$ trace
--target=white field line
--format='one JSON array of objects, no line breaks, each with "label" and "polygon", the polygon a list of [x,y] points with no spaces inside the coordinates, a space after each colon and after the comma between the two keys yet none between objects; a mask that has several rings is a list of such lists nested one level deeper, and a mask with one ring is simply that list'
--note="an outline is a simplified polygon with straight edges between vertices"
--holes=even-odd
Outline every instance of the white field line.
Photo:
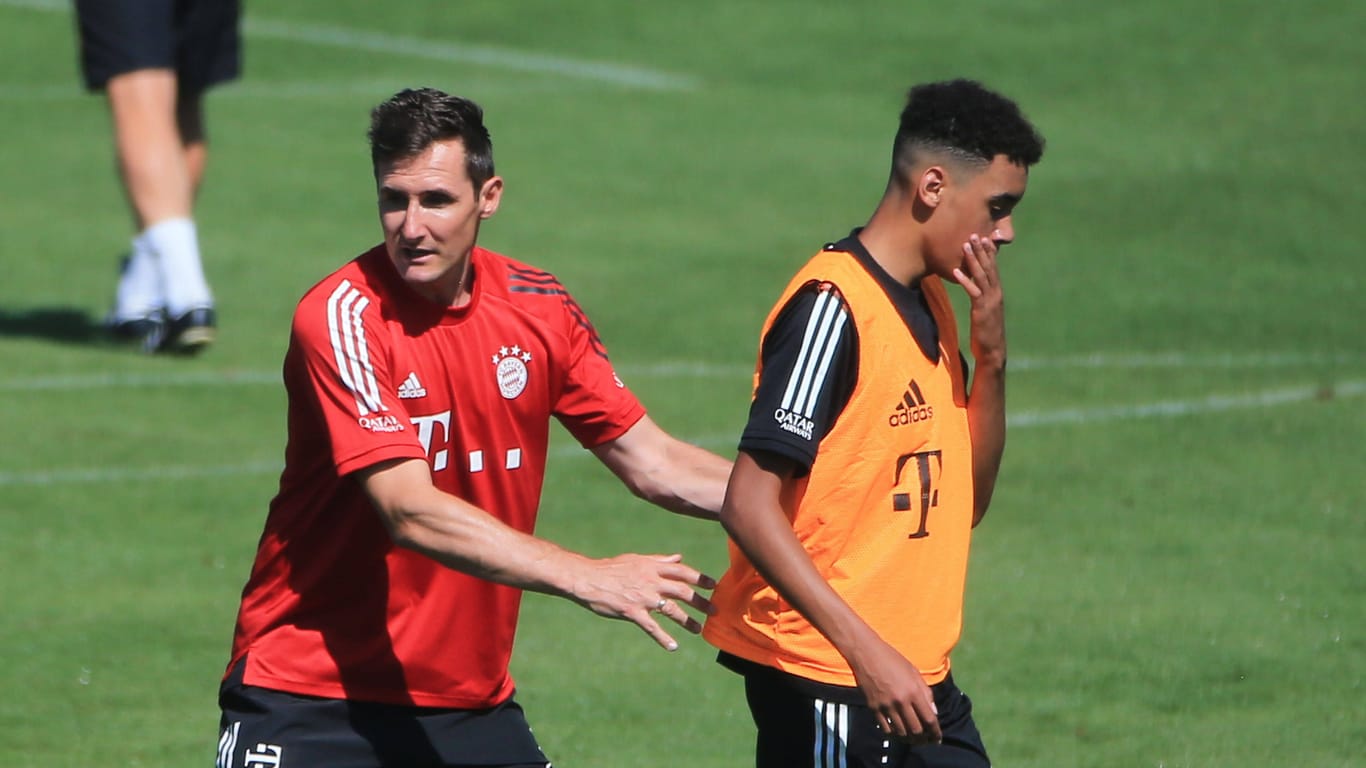
[{"label": "white field line", "polygon": [[1264,390],[1257,392],[1228,395],[1211,395],[1203,398],[1162,401],[1144,404],[1088,407],[1017,412],[1007,416],[1007,423],[1010,428],[1073,424],[1082,425],[1119,421],[1148,419],[1267,408],[1285,404],[1315,400],[1359,397],[1366,393],[1366,380],[1339,381],[1331,385],[1313,385]]},{"label": "white field line", "polygon": [[[421,60],[485,66],[511,71],[590,81],[625,87],[665,91],[691,90],[699,86],[698,78],[649,68],[542,54],[495,46],[466,44],[374,32],[334,25],[272,20],[250,15],[243,20],[242,31],[247,38],[269,39]],[[0,6],[50,12],[71,12],[70,0],[0,0]]]},{"label": "white field line", "polygon": [[92,390],[194,387],[231,387],[257,385],[271,385],[282,386],[282,374],[278,371],[247,370],[243,371],[188,371],[153,373],[105,373],[41,376],[0,380],[0,392],[46,392]]},{"label": "white field line", "polygon": [[[401,75],[386,79],[355,80],[298,80],[265,82],[254,80],[237,81],[214,88],[211,98],[216,101],[229,100],[252,101],[274,100],[329,99],[363,97],[377,101],[386,98],[402,88],[413,85],[410,79]],[[93,98],[75,80],[66,84],[0,83],[0,102],[44,103],[67,102]],[[561,80],[527,80],[514,84],[500,82],[495,89],[501,94],[524,94],[563,93],[568,86]],[[441,87],[443,82],[432,78],[423,84]],[[467,79],[463,82],[481,85],[485,82]],[[581,88],[592,88],[592,84],[583,84]]]},{"label": "white field line", "polygon": [[276,21],[249,16],[242,27],[247,36],[389,55],[394,55],[439,62],[473,64],[532,74],[545,74],[636,88],[666,91],[691,90],[698,86],[697,78],[647,68],[540,54],[493,46],[462,44],[369,32],[337,26]]},{"label": "white field line", "polygon": [[1056,357],[1011,359],[1008,365],[1010,371],[1057,369],[1139,369],[1194,368],[1201,369],[1280,368],[1307,365],[1349,364],[1361,361],[1362,357],[1358,355],[1320,353],[1316,354],[1288,353],[1202,354],[1181,352],[1122,353],[1096,353]]},{"label": "white field line", "polygon": [[[1292,403],[1322,399],[1351,398],[1366,395],[1366,379],[1336,382],[1330,386],[1302,386],[1231,395],[1217,395],[1187,400],[1173,400],[1142,404],[1027,411],[1011,414],[1008,418],[1008,426],[1013,429],[1055,425],[1086,425],[1267,408]],[[19,472],[0,472],[0,486],[62,486],[102,482],[167,481],[213,477],[275,474],[283,469],[279,462],[257,462],[236,464],[40,470]],[[738,439],[738,433],[688,437],[689,442],[717,450],[732,448]],[[550,456],[558,460],[590,455],[579,447],[566,445],[550,449]]]}]

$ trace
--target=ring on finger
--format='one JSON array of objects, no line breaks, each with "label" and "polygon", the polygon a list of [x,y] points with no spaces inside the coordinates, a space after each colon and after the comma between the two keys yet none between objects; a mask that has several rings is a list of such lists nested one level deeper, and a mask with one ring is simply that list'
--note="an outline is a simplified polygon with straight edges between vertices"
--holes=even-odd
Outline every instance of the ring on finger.
[{"label": "ring on finger", "polygon": [[661,597],[655,605],[653,610],[656,612],[660,612],[662,613],[668,602],[667,599]]}]

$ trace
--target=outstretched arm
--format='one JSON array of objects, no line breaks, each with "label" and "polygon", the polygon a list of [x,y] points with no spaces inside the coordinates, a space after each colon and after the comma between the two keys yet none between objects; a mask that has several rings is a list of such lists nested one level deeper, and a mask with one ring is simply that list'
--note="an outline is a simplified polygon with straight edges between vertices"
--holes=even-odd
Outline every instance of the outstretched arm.
[{"label": "outstretched arm", "polygon": [[884,640],[841,598],[822,576],[797,538],[779,502],[786,486],[793,481],[794,463],[773,454],[750,454],[742,451],[737,458],[720,519],[727,532],[766,580],[836,647],[849,663],[871,709],[878,714],[880,727],[887,733],[906,740],[939,742],[941,738],[932,692],[917,669]]},{"label": "outstretched arm", "polygon": [[637,496],[675,513],[715,520],[721,507],[732,464],[719,456],[677,439],[663,430],[648,416],[644,416],[621,436],[593,449],[593,453]]},{"label": "outstretched arm", "polygon": [[710,602],[695,590],[714,587],[713,580],[681,561],[681,556],[625,554],[605,559],[592,559],[510,527],[483,510],[433,486],[426,462],[416,459],[383,462],[355,473],[396,544],[427,556],[448,567],[499,584],[569,598],[601,616],[632,621],[669,651],[677,648],[677,642],[657,623],[656,611],[696,634],[701,624],[673,601],[684,602],[703,612],[711,611]]},{"label": "outstretched arm", "polygon": [[1004,325],[1003,296],[996,259],[997,246],[990,240],[974,236],[964,247],[965,258],[963,268],[954,270],[954,275],[970,297],[970,347],[975,362],[967,412],[972,448],[974,491],[974,526],[980,522],[990,504],[1004,451],[1006,436],[1005,400],[1006,339]]}]

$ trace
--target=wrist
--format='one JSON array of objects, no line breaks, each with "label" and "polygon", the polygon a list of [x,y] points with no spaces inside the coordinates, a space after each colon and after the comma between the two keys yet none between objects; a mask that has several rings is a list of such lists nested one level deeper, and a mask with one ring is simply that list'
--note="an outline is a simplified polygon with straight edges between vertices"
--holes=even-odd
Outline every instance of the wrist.
[{"label": "wrist", "polygon": [[974,368],[979,374],[990,373],[1003,374],[1006,368],[1007,360],[1005,349],[995,350],[974,350],[973,354],[974,362]]},{"label": "wrist", "polygon": [[546,583],[549,588],[548,593],[567,598],[582,605],[589,605],[595,597],[597,589],[593,560],[568,550],[558,550],[550,561],[546,562]]}]

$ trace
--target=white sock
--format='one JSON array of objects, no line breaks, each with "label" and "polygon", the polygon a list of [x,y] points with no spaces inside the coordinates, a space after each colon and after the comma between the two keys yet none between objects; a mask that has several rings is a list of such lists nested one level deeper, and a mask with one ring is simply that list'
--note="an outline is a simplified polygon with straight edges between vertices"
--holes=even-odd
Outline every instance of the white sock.
[{"label": "white sock", "polygon": [[161,276],[166,309],[173,318],[195,307],[209,307],[213,305],[213,300],[203,272],[195,223],[190,218],[175,218],[161,221],[145,230],[141,236],[149,243],[156,254]]},{"label": "white sock", "polygon": [[117,287],[113,315],[114,321],[127,321],[145,317],[162,308],[164,301],[160,284],[161,278],[155,253],[144,237],[140,236],[132,240],[128,262],[122,270]]}]

